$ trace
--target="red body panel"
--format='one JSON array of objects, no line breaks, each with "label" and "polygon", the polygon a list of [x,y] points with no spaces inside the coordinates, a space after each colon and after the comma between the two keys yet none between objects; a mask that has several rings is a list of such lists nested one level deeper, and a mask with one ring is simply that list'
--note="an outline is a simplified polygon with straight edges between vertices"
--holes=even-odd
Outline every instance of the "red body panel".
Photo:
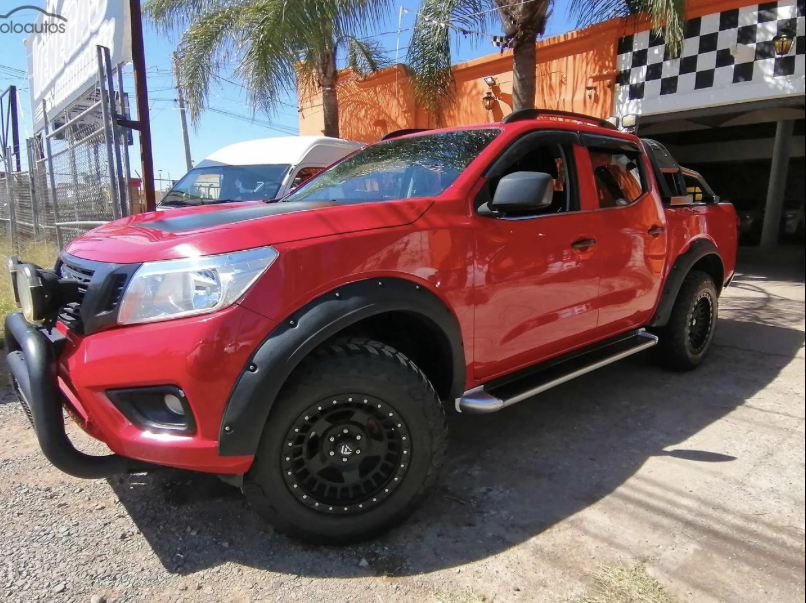
[{"label": "red body panel", "polygon": [[[235,305],[217,314],[102,332],[84,338],[67,331],[68,343],[59,360],[60,385],[67,398],[86,422],[84,426],[89,433],[105,442],[114,453],[158,464],[217,473],[243,473],[251,465],[252,457],[222,457],[218,455],[218,440],[222,414],[230,392],[252,352],[276,325],[266,318]],[[148,433],[133,425],[112,404],[105,394],[106,390],[155,385],[175,385],[184,391],[193,410],[197,429],[191,436]]]},{"label": "red body panel", "polygon": [[[160,464],[221,473],[243,473],[251,465],[251,457],[218,457],[217,448],[220,424],[228,396],[250,355],[278,324],[307,303],[345,283],[380,277],[398,277],[421,284],[442,299],[458,320],[464,342],[468,389],[529,365],[646,324],[654,314],[672,262],[697,238],[708,238],[720,249],[728,278],[735,271],[736,220],[732,205],[700,206],[664,210],[654,180],[650,192],[631,206],[600,210],[587,151],[575,148],[582,210],[517,221],[480,217],[473,209],[473,199],[482,185],[484,169],[520,134],[538,128],[574,129],[638,140],[629,135],[561,121],[511,123],[440,197],[341,206],[279,215],[210,228],[171,234],[150,227],[166,214],[139,215],[99,228],[71,243],[68,253],[89,260],[129,263],[222,253],[272,244],[280,257],[236,305],[215,315],[114,329],[83,338],[69,333],[70,344],[61,359],[62,388],[88,430],[119,454]],[[186,391],[198,423],[198,433],[190,437],[147,434],[134,427],[112,405],[103,392],[108,389],[173,383]],[[206,211],[225,211],[239,204],[169,212],[170,217]],[[597,246],[579,251],[571,246],[576,240],[594,238]],[[662,234],[649,234],[652,227],[664,227]]]},{"label": "red body panel", "polygon": [[291,213],[239,222],[231,224],[175,233],[165,232],[149,226],[163,219],[204,212],[226,211],[235,208],[259,204],[263,202],[233,203],[204,207],[138,214],[100,227],[73,241],[68,248],[68,253],[89,260],[122,263],[130,263],[219,254],[287,242],[362,231],[387,228],[415,222],[432,204],[432,200],[419,199],[407,201],[393,201],[370,208],[364,205],[350,205]]}]

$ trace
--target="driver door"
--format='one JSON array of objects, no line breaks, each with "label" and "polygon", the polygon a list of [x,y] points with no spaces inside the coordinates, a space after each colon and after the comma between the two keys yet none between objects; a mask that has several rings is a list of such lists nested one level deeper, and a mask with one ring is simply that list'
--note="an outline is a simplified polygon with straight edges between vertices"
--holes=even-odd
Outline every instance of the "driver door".
[{"label": "driver door", "polygon": [[555,194],[552,206],[535,214],[510,217],[485,217],[475,214],[475,322],[474,377],[479,380],[488,380],[584,345],[597,326],[599,279],[602,260],[596,245],[597,228],[589,213],[580,211],[580,194],[576,174],[576,153],[583,152],[576,133],[564,131],[528,133],[515,141],[485,173],[486,180],[476,200],[477,208],[492,199],[497,181],[506,174],[518,171],[547,172],[555,178]]}]

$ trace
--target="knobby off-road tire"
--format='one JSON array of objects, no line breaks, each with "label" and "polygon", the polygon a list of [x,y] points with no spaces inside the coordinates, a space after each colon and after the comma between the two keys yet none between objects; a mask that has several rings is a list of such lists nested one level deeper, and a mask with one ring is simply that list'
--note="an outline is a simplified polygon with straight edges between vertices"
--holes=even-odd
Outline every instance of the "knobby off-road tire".
[{"label": "knobby off-road tire", "polygon": [[354,339],[323,347],[303,362],[279,396],[268,419],[252,468],[245,477],[244,492],[255,511],[279,532],[316,544],[343,544],[369,538],[398,524],[416,508],[436,479],[447,450],[447,427],[444,409],[430,381],[412,361],[390,346],[364,339]]},{"label": "knobby off-road tire", "polygon": [[698,367],[704,360],[712,344],[715,333],[718,316],[718,294],[713,280],[706,272],[692,271],[685,279],[679,292],[667,325],[658,331],[659,341],[657,357],[664,366],[677,371],[689,371]]}]

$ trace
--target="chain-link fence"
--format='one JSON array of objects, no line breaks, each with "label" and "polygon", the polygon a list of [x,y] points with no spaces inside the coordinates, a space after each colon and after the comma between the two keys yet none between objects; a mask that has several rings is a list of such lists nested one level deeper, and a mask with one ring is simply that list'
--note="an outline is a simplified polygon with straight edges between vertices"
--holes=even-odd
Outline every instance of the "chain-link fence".
[{"label": "chain-link fence", "polygon": [[46,106],[41,107],[46,129],[27,141],[27,171],[18,172],[8,169],[0,179],[0,218],[5,224],[9,238],[15,247],[30,241],[44,241],[62,248],[76,237],[97,226],[130,213],[133,199],[128,184],[130,180],[128,156],[129,133],[118,125],[118,118],[126,118],[123,105],[122,80],[118,71],[116,87],[107,49],[98,47],[99,76],[97,87],[70,108],[56,114],[49,114]]}]

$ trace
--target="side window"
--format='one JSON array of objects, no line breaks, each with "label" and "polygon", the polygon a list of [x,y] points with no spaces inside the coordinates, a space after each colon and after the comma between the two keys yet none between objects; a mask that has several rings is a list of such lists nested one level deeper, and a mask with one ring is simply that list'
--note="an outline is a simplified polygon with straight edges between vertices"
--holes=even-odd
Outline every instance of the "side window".
[{"label": "side window", "polygon": [[590,154],[600,208],[610,208],[626,206],[631,204],[638,200],[647,191],[646,182],[641,165],[641,157],[638,152],[632,153],[619,150],[597,149],[591,149]]},{"label": "side window", "polygon": [[476,209],[493,199],[499,181],[504,176],[517,172],[540,172],[549,174],[553,179],[554,196],[551,206],[531,215],[547,215],[577,210],[576,190],[573,184],[574,170],[573,163],[573,149],[571,145],[564,145],[553,143],[537,143],[533,145],[526,146],[512,158],[510,162],[504,165],[482,190],[476,200]]},{"label": "side window", "polygon": [[291,185],[291,189],[296,188],[322,171],[325,168],[313,167],[307,167],[299,170],[296,175]]}]

